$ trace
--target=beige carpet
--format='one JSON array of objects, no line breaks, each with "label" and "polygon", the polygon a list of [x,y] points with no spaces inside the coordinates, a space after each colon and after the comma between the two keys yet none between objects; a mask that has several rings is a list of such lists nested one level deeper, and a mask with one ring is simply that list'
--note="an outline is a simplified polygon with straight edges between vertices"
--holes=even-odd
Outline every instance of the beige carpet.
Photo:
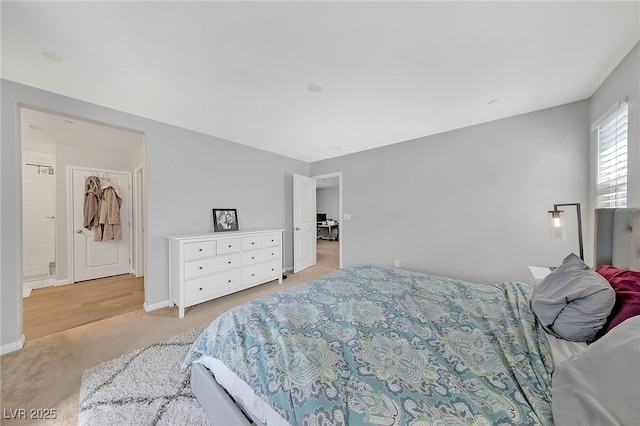
[{"label": "beige carpet", "polygon": [[[112,318],[25,342],[23,350],[1,356],[1,405],[3,416],[0,423],[4,425],[44,424],[49,425],[76,425],[78,413],[78,396],[81,374],[87,369],[100,363],[160,341],[199,325],[207,323],[231,307],[248,300],[316,278],[338,267],[337,242],[318,241],[318,264],[297,274],[289,273],[281,286],[276,281],[189,308],[183,320],[178,318],[176,306],[145,313],[142,309]],[[10,413],[19,409],[25,409],[28,417],[30,409],[55,410],[56,420],[12,419]]]}]

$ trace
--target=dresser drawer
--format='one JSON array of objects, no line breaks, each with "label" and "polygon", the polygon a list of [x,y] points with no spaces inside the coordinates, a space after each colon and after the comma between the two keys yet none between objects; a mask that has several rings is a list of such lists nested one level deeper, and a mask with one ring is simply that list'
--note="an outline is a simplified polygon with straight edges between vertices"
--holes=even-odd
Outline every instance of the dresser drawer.
[{"label": "dresser drawer", "polygon": [[241,238],[225,238],[217,240],[217,248],[216,252],[218,255],[239,252],[241,248]]},{"label": "dresser drawer", "polygon": [[280,259],[280,252],[279,247],[273,247],[275,248],[270,248],[242,253],[242,265],[249,265],[270,260]]},{"label": "dresser drawer", "polygon": [[185,303],[188,305],[201,300],[205,300],[229,293],[236,289],[240,288],[242,284],[240,268],[204,277],[185,281],[184,293]]},{"label": "dresser drawer", "polygon": [[268,282],[276,279],[282,284],[282,245],[283,241],[281,229],[256,229],[258,230],[214,233],[169,235],[169,306],[178,305],[178,318],[183,318],[188,307]]},{"label": "dresser drawer", "polygon": [[253,236],[249,237],[246,237],[242,239],[242,250],[245,251],[249,250],[258,249],[262,247],[262,237],[260,236]]},{"label": "dresser drawer", "polygon": [[281,242],[281,233],[276,233],[272,234],[266,235],[262,237],[262,246],[264,247],[279,246]]},{"label": "dresser drawer", "polygon": [[215,255],[215,241],[205,241],[203,242],[198,242],[188,243],[184,244],[184,254],[185,260],[189,260],[201,258]]},{"label": "dresser drawer", "polygon": [[242,269],[242,275],[243,285],[247,286],[257,282],[263,282],[270,279],[275,279],[281,276],[282,272],[281,259],[270,261],[248,266]]},{"label": "dresser drawer", "polygon": [[207,258],[205,259],[189,261],[184,263],[184,276],[186,280],[222,271],[239,267],[241,264],[241,255],[238,254],[224,256]]}]

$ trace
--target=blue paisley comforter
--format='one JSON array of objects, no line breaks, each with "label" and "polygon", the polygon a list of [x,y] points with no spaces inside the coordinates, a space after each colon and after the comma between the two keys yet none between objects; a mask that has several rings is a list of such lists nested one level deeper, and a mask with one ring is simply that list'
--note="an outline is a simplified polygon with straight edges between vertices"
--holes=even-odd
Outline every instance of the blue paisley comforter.
[{"label": "blue paisley comforter", "polygon": [[365,265],[342,269],[316,280],[240,305],[214,320],[195,341],[183,365],[184,370],[204,354],[219,359],[291,424],[462,425],[553,424],[550,397],[551,376],[553,365],[547,340],[529,307],[530,287],[520,283],[493,285],[473,284],[448,278],[377,266]]}]

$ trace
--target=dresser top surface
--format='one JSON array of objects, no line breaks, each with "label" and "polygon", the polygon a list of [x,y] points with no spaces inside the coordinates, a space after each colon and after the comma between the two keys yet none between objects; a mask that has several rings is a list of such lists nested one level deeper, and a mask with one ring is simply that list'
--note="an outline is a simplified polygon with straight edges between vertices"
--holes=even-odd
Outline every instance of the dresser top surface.
[{"label": "dresser top surface", "polygon": [[285,230],[281,228],[262,228],[258,229],[251,229],[235,231],[212,232],[200,233],[174,234],[165,236],[167,239],[174,240],[192,239],[199,238],[213,238],[211,237],[220,238],[238,236],[238,237],[263,233],[282,232]]}]

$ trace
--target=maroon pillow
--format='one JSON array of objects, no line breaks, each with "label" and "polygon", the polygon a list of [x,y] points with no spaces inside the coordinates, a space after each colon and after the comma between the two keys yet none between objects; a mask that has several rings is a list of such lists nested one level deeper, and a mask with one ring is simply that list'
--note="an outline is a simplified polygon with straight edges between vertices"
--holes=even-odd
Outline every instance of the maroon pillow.
[{"label": "maroon pillow", "polygon": [[640,314],[640,272],[617,268],[609,265],[603,265],[597,268],[597,272],[603,276],[609,282],[616,293],[616,301],[612,311],[600,334],[604,334],[625,320],[629,318]]}]

